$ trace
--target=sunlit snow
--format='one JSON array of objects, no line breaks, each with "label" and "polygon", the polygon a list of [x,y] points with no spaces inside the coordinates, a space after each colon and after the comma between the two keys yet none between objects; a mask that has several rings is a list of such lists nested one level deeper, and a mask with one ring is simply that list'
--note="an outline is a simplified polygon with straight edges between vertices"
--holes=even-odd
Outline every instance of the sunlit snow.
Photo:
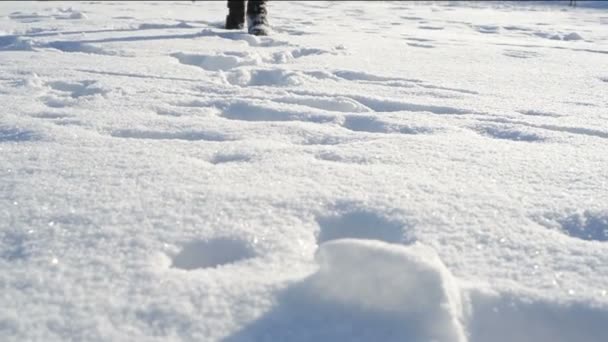
[{"label": "sunlit snow", "polygon": [[222,29],[227,10],[224,1],[126,2],[18,2],[0,2],[0,341],[150,341],[575,342],[605,342],[608,333],[608,5],[600,1],[551,2],[270,1],[271,36],[259,37]]}]

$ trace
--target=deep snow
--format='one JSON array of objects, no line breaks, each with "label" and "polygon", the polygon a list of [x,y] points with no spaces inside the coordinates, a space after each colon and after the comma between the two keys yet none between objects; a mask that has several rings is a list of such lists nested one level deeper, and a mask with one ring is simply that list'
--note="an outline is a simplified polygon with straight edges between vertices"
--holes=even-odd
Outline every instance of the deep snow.
[{"label": "deep snow", "polygon": [[608,13],[597,0],[570,9],[561,2],[271,2],[269,10],[274,33],[266,38],[221,29],[226,12],[224,2],[176,2],[0,2],[0,340],[5,341],[85,340],[90,341],[310,341],[601,342],[608,336]]}]

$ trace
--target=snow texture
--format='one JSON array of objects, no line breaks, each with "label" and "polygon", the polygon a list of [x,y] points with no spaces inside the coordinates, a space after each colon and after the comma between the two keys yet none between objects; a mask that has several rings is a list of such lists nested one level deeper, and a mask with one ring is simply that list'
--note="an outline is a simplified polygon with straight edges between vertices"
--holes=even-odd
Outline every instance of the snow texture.
[{"label": "snow texture", "polygon": [[272,35],[260,37],[222,29],[227,9],[224,1],[126,2],[17,2],[0,2],[0,341],[270,341],[605,342],[608,331],[608,18],[606,1],[579,1],[571,8],[567,1],[495,2],[271,1],[268,6]]}]

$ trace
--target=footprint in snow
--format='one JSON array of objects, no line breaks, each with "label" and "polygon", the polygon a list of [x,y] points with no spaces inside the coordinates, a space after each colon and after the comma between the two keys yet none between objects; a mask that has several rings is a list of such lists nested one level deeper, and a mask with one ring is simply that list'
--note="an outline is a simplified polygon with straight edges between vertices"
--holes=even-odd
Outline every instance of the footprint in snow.
[{"label": "footprint in snow", "polygon": [[69,114],[58,112],[44,111],[46,112],[35,113],[37,114],[32,114],[31,117],[40,119],[51,120],[55,120],[69,118],[73,118],[74,116]]},{"label": "footprint in snow", "polygon": [[500,33],[500,26],[490,25],[474,25],[473,27],[477,32],[485,34],[495,34]]},{"label": "footprint in snow", "polygon": [[66,108],[76,105],[80,97],[99,96],[105,96],[111,91],[96,85],[96,81],[84,80],[86,81],[73,82],[55,81],[46,83],[46,86],[51,90],[49,94],[45,95],[40,98],[47,107],[54,108]]},{"label": "footprint in snow", "polygon": [[328,111],[351,113],[356,113],[371,112],[371,109],[363,105],[352,98],[340,96],[334,97],[312,96],[290,96],[286,97],[276,98],[272,101],[283,103],[287,103],[311,107]]},{"label": "footprint in snow", "polygon": [[522,131],[522,130],[511,127],[503,126],[479,126],[473,129],[481,134],[495,139],[508,140],[520,142],[539,142],[545,140],[545,138],[535,133]]},{"label": "footprint in snow", "polygon": [[570,214],[549,214],[542,216],[538,221],[543,225],[550,229],[560,232],[570,237],[588,241],[595,241],[604,242],[608,241],[608,211],[600,211],[586,210],[582,212]]},{"label": "footprint in snow", "polygon": [[48,20],[51,16],[39,14],[40,13],[26,13],[18,11],[17,12],[13,12],[8,15],[8,16],[11,20],[16,21],[23,23],[30,23],[39,22],[44,20]]},{"label": "footprint in snow", "polygon": [[537,57],[541,56],[541,54],[537,52],[533,51],[517,50],[512,50],[506,49],[508,50],[504,50],[503,55],[508,56],[506,57],[520,58],[524,59]]},{"label": "footprint in snow", "polygon": [[506,25],[508,26],[503,26],[502,28],[508,31],[516,31],[529,32],[534,30],[532,29],[527,27],[514,25]]},{"label": "footprint in snow", "polygon": [[100,87],[95,85],[97,81],[87,80],[76,82],[69,82],[59,81],[51,82],[47,83],[47,86],[56,92],[62,94],[66,94],[75,99],[80,97],[89,96],[101,95],[103,96],[109,93],[109,90]]},{"label": "footprint in snow", "polygon": [[292,143],[299,145],[308,146],[333,146],[350,143],[355,141],[359,141],[362,139],[354,139],[349,137],[335,136],[323,134],[296,134],[291,137]]},{"label": "footprint in snow", "polygon": [[408,46],[416,47],[421,48],[435,48],[435,46],[433,45],[428,44],[414,43],[407,43]]},{"label": "footprint in snow", "polygon": [[190,271],[192,270],[214,268],[229,265],[255,257],[255,253],[253,248],[249,242],[237,238],[222,237],[209,240],[201,240],[193,241],[183,246],[180,252],[172,258],[172,268]]},{"label": "footprint in snow", "polygon": [[196,141],[222,142],[232,140],[232,139],[220,133],[216,132],[195,130],[171,131],[150,130],[132,129],[119,129],[111,132],[110,135],[116,138],[141,139],[158,140],[173,140]]},{"label": "footprint in snow", "polygon": [[387,134],[390,133],[413,134],[427,133],[432,130],[428,128],[418,127],[413,127],[387,122],[372,116],[353,115],[349,115],[345,117],[342,127],[355,132],[379,133],[383,133]]},{"label": "footprint in snow", "polygon": [[211,163],[217,165],[219,164],[232,163],[248,162],[252,159],[250,155],[239,153],[218,153],[213,156],[209,161]]},{"label": "footprint in snow", "polygon": [[417,27],[420,29],[429,30],[444,30],[444,27],[440,26],[422,25]]},{"label": "footprint in snow", "polygon": [[15,35],[7,35],[3,36],[0,36],[0,51],[30,51],[34,50],[35,45],[32,40]]},{"label": "footprint in snow", "polygon": [[404,79],[395,77],[390,77],[377,75],[365,72],[350,70],[337,70],[333,72],[334,76],[345,80],[352,81],[363,81],[380,82],[395,81],[399,81],[422,82],[417,80]]},{"label": "footprint in snow", "polygon": [[172,109],[160,108],[159,108],[155,110],[157,115],[161,116],[176,117],[180,117],[186,115],[186,114],[180,111]]},{"label": "footprint in snow", "polygon": [[403,39],[406,40],[416,42],[420,42],[424,43],[428,42],[432,42],[435,40],[431,39],[423,38],[411,37],[407,37]]},{"label": "footprint in snow", "polygon": [[387,161],[383,158],[375,155],[365,155],[354,153],[343,152],[339,151],[330,150],[328,151],[322,151],[315,153],[314,158],[321,161],[339,163],[345,164],[364,165],[375,165],[381,164],[386,165]]},{"label": "footprint in snow", "polygon": [[83,122],[81,121],[73,115],[65,113],[52,111],[38,112],[40,113],[31,114],[30,117],[41,120],[46,120],[56,125],[61,126],[68,126],[70,125],[83,126]]},{"label": "footprint in snow", "polygon": [[367,97],[365,96],[351,96],[351,98],[376,112],[397,112],[401,111],[416,112],[429,112],[435,114],[456,115],[469,114],[473,112],[463,109],[445,106],[427,105],[410,103],[392,100],[393,99]]},{"label": "footprint in snow", "polygon": [[31,130],[24,129],[16,127],[0,126],[0,143],[21,142],[25,142],[37,140],[39,137],[37,133]]},{"label": "footprint in snow", "polygon": [[70,107],[76,104],[76,102],[73,98],[69,97],[58,97],[50,95],[46,96],[43,96],[41,99],[46,106],[50,108],[57,108],[57,109]]},{"label": "footprint in snow", "polygon": [[520,114],[528,116],[534,116],[549,117],[553,117],[557,118],[558,117],[562,117],[563,115],[555,113],[545,111],[533,110],[527,110],[523,111],[519,111]]},{"label": "footprint in snow", "polygon": [[225,107],[220,116],[229,120],[252,121],[263,121],[267,122],[278,121],[298,121],[316,123],[326,123],[336,121],[336,116],[321,111],[310,108],[292,108],[295,106],[282,105],[275,103],[267,103],[235,102]]}]

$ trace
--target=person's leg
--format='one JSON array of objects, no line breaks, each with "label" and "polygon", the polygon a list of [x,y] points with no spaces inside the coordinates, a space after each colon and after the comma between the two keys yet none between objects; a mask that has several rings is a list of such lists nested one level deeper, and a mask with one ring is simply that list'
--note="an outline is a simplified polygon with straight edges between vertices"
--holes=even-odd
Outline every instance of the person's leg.
[{"label": "person's leg", "polygon": [[241,29],[244,27],[245,17],[245,0],[228,0],[229,13],[226,19],[226,24],[225,29]]},{"label": "person's leg", "polygon": [[256,35],[267,35],[270,29],[269,24],[267,18],[267,0],[249,0],[247,4],[247,15],[248,27],[249,33]]}]

